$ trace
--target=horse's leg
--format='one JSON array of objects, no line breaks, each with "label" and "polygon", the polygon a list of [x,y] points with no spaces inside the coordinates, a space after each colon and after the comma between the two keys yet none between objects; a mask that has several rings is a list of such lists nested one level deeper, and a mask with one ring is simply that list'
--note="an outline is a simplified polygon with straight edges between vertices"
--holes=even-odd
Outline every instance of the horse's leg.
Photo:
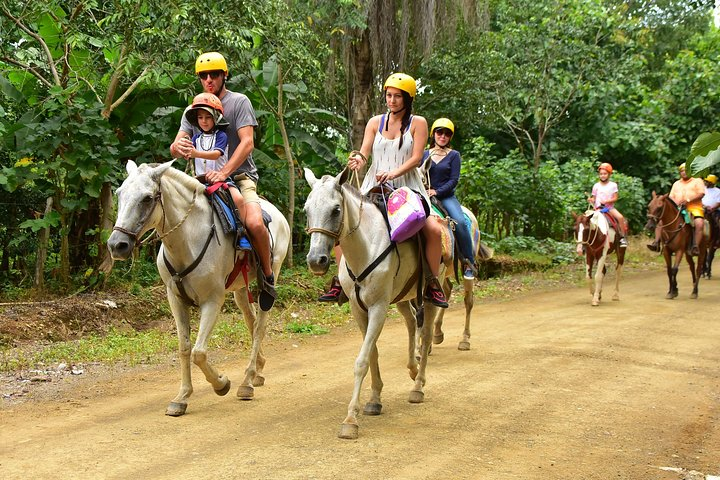
[{"label": "horse's leg", "polygon": [[191,355],[192,362],[198,366],[204,374],[206,379],[212,386],[216,394],[221,395],[227,394],[230,388],[230,381],[225,375],[221,375],[208,360],[207,345],[217,320],[217,317],[224,302],[225,296],[224,288],[220,285],[219,293],[212,298],[210,298],[200,305],[200,319],[197,337]]},{"label": "horse's leg", "polygon": [[[463,280],[465,315],[465,324],[462,339],[457,348],[462,351],[466,351],[470,350],[470,339],[471,335],[470,330],[470,323],[471,315],[474,304],[473,287],[474,289],[474,280]],[[439,314],[441,315],[444,310]]]},{"label": "horse's leg", "polygon": [[699,291],[699,283],[705,260],[706,250],[706,243],[704,239],[700,243],[698,250],[699,250],[698,261],[697,268],[695,268],[694,261],[691,256],[688,256],[688,261],[690,264],[692,274],[693,282],[693,290],[690,297],[692,299],[697,299]]},{"label": "horse's leg", "polygon": [[[434,324],[433,341],[434,344],[441,344],[444,340],[444,334],[442,328],[444,317],[444,309],[437,317]],[[443,289],[446,299],[449,299],[452,291],[452,285],[447,277],[443,284]]]},{"label": "horse's leg", "polygon": [[[409,343],[408,348],[408,361],[407,366],[411,379],[415,379],[418,372],[418,363],[421,359],[422,353],[424,349],[424,339],[422,335],[422,329],[418,329],[416,325],[415,310],[410,307],[410,302],[398,302],[397,308],[404,318],[408,334]],[[432,319],[426,317],[425,320],[426,323]]]},{"label": "horse's leg", "polygon": [[261,373],[265,363],[265,359],[262,353],[262,341],[264,337],[267,322],[261,319],[267,317],[267,312],[261,312],[259,320],[254,305],[250,304],[248,297],[248,293],[246,287],[233,292],[235,302],[242,311],[244,320],[251,338],[251,348],[248,365],[245,370],[245,375],[237,391],[236,396],[243,400],[251,400],[254,396],[254,387],[264,385],[264,377]]},{"label": "horse's leg", "polygon": [[596,270],[594,278],[594,289],[593,298],[591,304],[593,306],[599,306],[601,295],[603,278],[604,278],[606,270],[605,266],[605,262],[608,252],[604,251],[602,256],[598,260],[596,267]]},{"label": "horse's leg", "polygon": [[619,292],[619,288],[622,271],[624,263],[624,259],[625,249],[623,248],[616,251],[617,259],[615,281],[615,291],[612,300],[615,301],[620,301]]},{"label": "horse's leg", "polygon": [[167,298],[176,323],[178,342],[178,355],[180,363],[181,383],[180,388],[176,396],[172,399],[167,408],[165,413],[169,416],[182,416],[186,412],[188,400],[193,392],[191,373],[190,357],[191,353],[190,330],[190,312],[188,307],[172,293],[171,289],[167,287]]},{"label": "horse's leg", "polygon": [[355,361],[354,374],[355,379],[353,391],[346,418],[342,422],[338,437],[345,439],[357,439],[359,427],[358,428],[357,416],[359,412],[360,394],[362,383],[369,369],[371,370],[372,392],[371,401],[380,404],[380,396],[383,385],[379,375],[378,357],[376,343],[384,324],[388,306],[387,304],[376,304],[370,307],[368,313],[361,309],[353,299],[351,306],[353,314],[363,333],[363,342],[358,356]]},{"label": "horse's leg", "polygon": [[594,295],[594,284],[592,278],[592,268],[595,260],[590,250],[588,244],[586,255],[585,276],[588,287],[591,295]]},{"label": "horse's leg", "polygon": [[668,278],[669,278],[670,288],[666,297],[668,299],[674,299],[679,294],[677,282],[677,275],[679,262],[683,255],[682,251],[678,251],[674,262],[673,262],[669,248],[665,248],[663,251],[666,263]]},{"label": "horse's leg", "polygon": [[[410,374],[416,383],[410,393],[408,401],[411,403],[422,403],[424,400],[424,393],[423,388],[426,382],[426,370],[430,347],[430,343],[432,334],[432,327],[434,318],[438,315],[440,308],[433,305],[428,302],[425,306],[425,321],[421,330],[422,343],[421,341],[420,361],[418,367],[417,373],[414,377]],[[411,321],[406,316],[406,322]]]}]

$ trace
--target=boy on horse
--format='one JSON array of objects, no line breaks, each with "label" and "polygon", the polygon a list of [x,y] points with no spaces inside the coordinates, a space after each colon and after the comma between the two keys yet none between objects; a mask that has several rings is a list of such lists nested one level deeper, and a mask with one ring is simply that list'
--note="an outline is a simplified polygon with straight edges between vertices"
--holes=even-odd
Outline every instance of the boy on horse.
[{"label": "boy on horse", "polygon": [[618,198],[618,188],[617,183],[609,180],[613,172],[613,168],[611,164],[607,163],[601,163],[598,170],[599,181],[593,184],[591,196],[587,200],[594,208],[610,215],[616,220],[618,226],[619,244],[620,248],[626,248],[628,244],[627,241],[628,225],[623,215],[616,209],[614,205]]},{"label": "boy on horse", "polygon": [[[219,52],[205,52],[196,59],[195,70],[204,92],[216,95],[222,103],[224,117],[229,124],[227,128],[228,148],[227,162],[222,165],[216,165],[217,169],[206,171],[206,180],[209,184],[231,180],[236,182],[242,195],[238,209],[241,219],[247,230],[261,267],[263,280],[257,279],[260,287],[259,304],[261,309],[268,312],[276,299],[275,281],[272,269],[269,233],[264,223],[256,187],[259,178],[252,154],[254,147],[254,130],[257,125],[255,113],[248,97],[243,94],[226,89],[226,81],[230,76],[225,58]],[[190,159],[193,146],[191,139],[194,134],[198,133],[196,128],[188,122],[184,115],[178,132],[169,149],[173,157]]]},{"label": "boy on horse", "polygon": [[[699,246],[702,240],[704,233],[704,212],[702,200],[706,192],[705,184],[701,178],[694,178],[687,175],[686,168],[686,164],[682,163],[679,167],[679,173],[681,178],[674,183],[669,194],[670,199],[682,210],[683,208],[690,213],[695,232],[694,239],[694,243],[691,250],[691,255],[699,255]],[[662,226],[659,223],[655,232],[655,239],[652,243],[647,245],[650,250],[660,252],[660,239]]]}]

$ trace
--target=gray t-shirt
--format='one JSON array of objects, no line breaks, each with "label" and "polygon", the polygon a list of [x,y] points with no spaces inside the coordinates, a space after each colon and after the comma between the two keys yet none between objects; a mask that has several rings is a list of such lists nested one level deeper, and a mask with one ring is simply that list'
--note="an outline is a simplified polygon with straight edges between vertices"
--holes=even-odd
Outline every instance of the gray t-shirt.
[{"label": "gray t-shirt", "polygon": [[[235,150],[239,146],[240,142],[237,132],[239,128],[247,126],[257,127],[258,124],[256,119],[254,110],[248,97],[243,94],[226,90],[225,94],[221,100],[224,112],[223,116],[228,121],[229,125],[225,131],[228,138],[227,158],[231,158]],[[233,174],[233,176],[244,173],[257,184],[259,178],[251,151],[247,158]],[[180,130],[186,132],[191,136],[203,132],[191,125],[183,114],[181,122]]]}]

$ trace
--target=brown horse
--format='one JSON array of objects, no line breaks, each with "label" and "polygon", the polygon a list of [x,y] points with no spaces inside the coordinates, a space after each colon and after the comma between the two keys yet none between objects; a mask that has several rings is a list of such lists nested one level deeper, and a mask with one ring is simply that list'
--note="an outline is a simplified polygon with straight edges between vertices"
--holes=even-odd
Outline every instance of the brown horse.
[{"label": "brown horse", "polygon": [[710,280],[712,274],[712,265],[716,251],[720,246],[720,219],[718,216],[718,211],[706,211],[706,219],[709,224],[709,236],[707,252],[704,264],[703,276]]},{"label": "brown horse", "polygon": [[[658,195],[653,191],[651,200],[648,205],[646,230],[655,231],[656,226],[660,225],[661,229],[660,243],[666,264],[669,283],[669,290],[666,296],[667,299],[673,299],[678,296],[677,277],[678,267],[684,253],[691,271],[693,282],[693,287],[691,298],[696,299],[698,295],[698,286],[704,264],[707,248],[707,240],[704,236],[699,247],[698,263],[696,268],[693,257],[690,252],[694,230],[693,225],[687,224],[684,219],[681,211],[668,194]],[[674,264],[671,258],[675,255]]]},{"label": "brown horse", "polygon": [[[619,237],[606,218],[604,214],[596,210],[590,210],[580,215],[573,214],[575,221],[574,231],[579,253],[585,250],[586,266],[586,276],[592,297],[591,306],[599,306],[601,297],[602,285],[607,269],[606,264],[607,256],[615,251],[617,257],[614,301],[619,300],[619,285],[624,262],[625,248],[619,248]],[[597,268],[593,283],[592,274],[593,266],[597,263]]]}]

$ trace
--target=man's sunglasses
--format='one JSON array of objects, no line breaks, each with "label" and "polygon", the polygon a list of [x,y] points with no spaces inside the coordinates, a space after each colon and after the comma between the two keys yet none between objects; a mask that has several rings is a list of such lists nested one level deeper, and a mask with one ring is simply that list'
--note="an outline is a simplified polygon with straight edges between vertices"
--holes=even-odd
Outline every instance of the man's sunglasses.
[{"label": "man's sunglasses", "polygon": [[218,71],[214,71],[206,72],[208,71],[198,73],[198,77],[203,80],[206,80],[208,76],[209,75],[211,79],[215,80],[221,76],[224,72],[220,70],[216,70]]},{"label": "man's sunglasses", "polygon": [[440,128],[442,129],[437,129],[436,128],[435,133],[439,135],[443,135],[447,137],[451,137],[453,133],[452,134],[452,130]]}]

